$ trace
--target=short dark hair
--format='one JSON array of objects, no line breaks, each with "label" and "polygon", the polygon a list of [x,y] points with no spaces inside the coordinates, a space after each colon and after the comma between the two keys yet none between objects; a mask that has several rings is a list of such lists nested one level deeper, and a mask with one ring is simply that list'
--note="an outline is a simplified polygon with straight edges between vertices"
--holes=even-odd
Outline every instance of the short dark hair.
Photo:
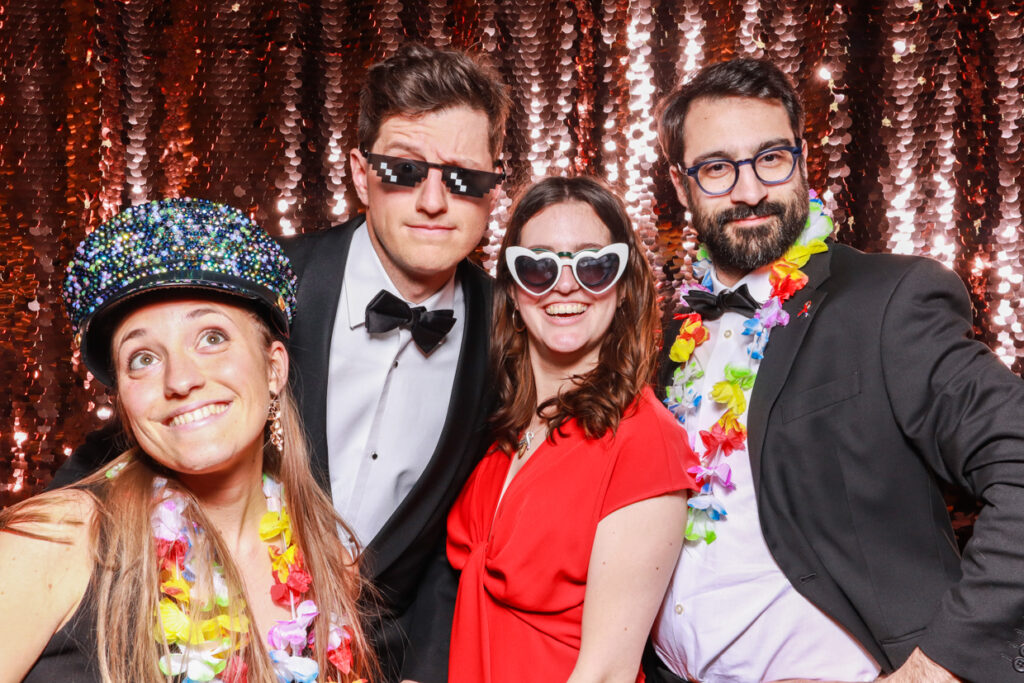
[{"label": "short dark hair", "polygon": [[768,100],[778,100],[786,110],[794,137],[803,138],[804,114],[800,99],[790,79],[775,65],[767,60],[748,58],[739,58],[707,66],[699,71],[692,80],[679,86],[658,104],[658,134],[662,152],[671,165],[683,164],[684,151],[683,136],[685,120],[691,103],[698,98],[749,97]]},{"label": "short dark hair", "polygon": [[489,148],[495,160],[500,155],[510,103],[506,88],[495,70],[478,58],[462,51],[434,49],[415,42],[400,47],[394,55],[370,67],[359,97],[358,141],[361,148],[369,150],[377,139],[381,125],[387,118],[397,115],[414,116],[431,113],[458,106],[465,106],[486,114],[489,125]]},{"label": "short dark hair", "polygon": [[[513,453],[520,433],[538,410],[545,410],[550,433],[574,417],[589,439],[598,438],[609,430],[615,430],[622,416],[651,379],[656,359],[660,321],[654,277],[640,240],[633,228],[622,200],[600,180],[589,176],[547,177],[526,189],[513,207],[497,259],[492,328],[491,362],[499,405],[491,420],[494,439],[500,449]],[[574,386],[538,406],[525,328],[516,326],[515,284],[504,258],[507,247],[520,245],[523,228],[528,221],[550,206],[574,201],[589,206],[608,229],[613,243],[624,242],[629,246],[626,269],[617,284],[619,303],[600,347],[598,364],[583,377],[574,379]]]}]

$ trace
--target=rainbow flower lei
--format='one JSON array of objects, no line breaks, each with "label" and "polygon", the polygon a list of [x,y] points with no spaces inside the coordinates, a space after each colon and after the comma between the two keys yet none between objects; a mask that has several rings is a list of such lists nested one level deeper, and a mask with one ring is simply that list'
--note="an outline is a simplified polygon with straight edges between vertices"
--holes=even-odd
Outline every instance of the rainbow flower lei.
[{"label": "rainbow flower lei", "polygon": [[[717,537],[716,524],[727,517],[726,505],[715,495],[714,486],[727,490],[734,490],[731,468],[726,459],[733,453],[746,451],[747,430],[743,421],[749,396],[772,329],[789,324],[789,315],[781,306],[807,284],[808,278],[802,269],[812,254],[827,251],[825,240],[834,230],[832,219],[824,211],[824,205],[812,190],[807,224],[796,241],[781,258],[771,264],[769,277],[771,296],[744,325],[743,334],[747,341],[747,360],[743,365],[726,364],[722,378],[714,382],[708,398],[725,406],[725,411],[710,429],[699,431],[699,443],[692,444],[700,459],[700,464],[690,469],[700,487],[698,493],[690,498],[685,538],[690,541],[713,542]],[[695,420],[701,404],[704,370],[693,352],[711,337],[699,313],[689,313],[677,317],[683,321],[680,330],[670,349],[669,359],[680,364],[674,372],[671,384],[666,387],[665,403],[685,428],[689,420]],[[688,288],[712,292],[711,262],[705,246],[701,245],[693,270],[701,282]]]},{"label": "rainbow flower lei", "polygon": [[[156,478],[154,486],[158,502],[151,517],[159,568],[161,598],[157,611],[156,641],[167,644],[170,653],[159,658],[159,667],[164,676],[177,676],[184,683],[247,683],[247,665],[236,651],[245,645],[249,627],[244,604],[236,613],[244,616],[232,618],[228,609],[229,595],[222,567],[215,564],[211,571],[214,597],[200,608],[201,616],[196,622],[189,618],[189,608],[196,576],[192,551],[194,537],[203,531],[185,517],[186,499],[167,487],[165,478]],[[267,501],[267,510],[259,524],[260,537],[266,543],[272,560],[274,583],[270,593],[275,603],[290,608],[292,619],[278,620],[268,633],[268,649],[279,683],[310,683],[319,679],[318,663],[312,656],[314,646],[313,621],[319,613],[315,601],[303,598],[313,582],[305,566],[301,551],[293,542],[289,516],[283,502],[282,485],[264,474],[262,488]],[[327,647],[327,657],[342,674],[350,673],[352,664],[352,629],[345,621],[332,615]],[[238,645],[232,648],[232,633]]]}]

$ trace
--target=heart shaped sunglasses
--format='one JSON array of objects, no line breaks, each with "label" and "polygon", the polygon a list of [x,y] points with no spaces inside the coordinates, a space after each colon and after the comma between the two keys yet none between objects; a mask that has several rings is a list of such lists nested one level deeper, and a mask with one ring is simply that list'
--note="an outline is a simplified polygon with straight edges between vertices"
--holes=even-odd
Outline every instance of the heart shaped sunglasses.
[{"label": "heart shaped sunglasses", "polygon": [[592,294],[600,294],[608,290],[618,281],[625,269],[629,246],[625,243],[614,243],[599,249],[586,249],[576,252],[556,252],[545,249],[531,249],[519,246],[506,247],[505,259],[513,278],[519,287],[533,296],[541,296],[554,289],[564,265],[570,267],[574,277],[581,287]]}]

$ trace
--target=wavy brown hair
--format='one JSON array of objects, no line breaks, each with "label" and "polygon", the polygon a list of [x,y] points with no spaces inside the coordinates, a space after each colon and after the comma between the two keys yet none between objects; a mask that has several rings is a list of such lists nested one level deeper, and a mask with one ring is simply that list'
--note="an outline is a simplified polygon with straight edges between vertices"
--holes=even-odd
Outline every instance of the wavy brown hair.
[{"label": "wavy brown hair", "polygon": [[[133,445],[109,464],[73,486],[33,498],[0,513],[0,529],[40,538],[22,529],[27,525],[54,521],[48,513],[49,503],[71,489],[91,497],[96,511],[91,520],[83,520],[89,529],[95,564],[89,587],[96,599],[91,603],[96,611],[98,660],[103,682],[139,681],[147,683],[168,682],[176,678],[162,675],[156,663],[170,650],[154,639],[155,617],[160,598],[158,570],[150,518],[156,503],[152,486],[156,477],[167,478],[167,487],[185,497],[185,519],[198,525],[204,532],[194,534],[193,556],[197,559],[196,591],[210,595],[212,580],[210,569],[214,561],[221,564],[230,595],[229,613],[233,620],[246,598],[240,572],[226,545],[194,496],[171,472]],[[289,388],[280,391],[284,448],[279,454],[264,433],[263,471],[281,481],[293,533],[313,582],[309,597],[315,600],[320,614],[313,620],[316,643],[328,643],[329,614],[344,615],[353,631],[353,670],[343,676],[327,658],[326,647],[314,648],[320,671],[319,680],[353,681],[361,676],[374,681],[378,668],[363,627],[368,616],[360,613],[359,598],[368,588],[355,562],[339,539],[338,528],[349,530],[337,515],[330,499],[316,483],[310,471],[303,428]],[[247,666],[249,682],[276,683],[277,678],[261,635],[250,618],[248,633],[234,642]],[[268,349],[272,339],[268,325],[254,313],[253,320]],[[197,621],[202,600],[192,599],[190,619]],[[118,475],[109,479],[105,472],[124,464]],[[53,542],[68,542],[66,537],[46,537]]]},{"label": "wavy brown hair", "polygon": [[[491,355],[499,406],[491,419],[496,446],[507,453],[514,453],[520,435],[536,413],[546,420],[550,438],[568,420],[575,419],[589,439],[598,438],[609,430],[615,431],[620,420],[652,377],[659,342],[660,319],[653,275],[621,199],[599,180],[589,176],[548,177],[527,188],[518,199],[512,211],[497,260]],[[627,266],[617,286],[618,307],[600,347],[598,363],[588,373],[572,377],[572,387],[537,405],[536,387],[529,356],[529,340],[525,329],[516,330],[514,293],[515,283],[505,262],[505,249],[519,244],[524,224],[552,204],[579,202],[589,206],[611,233],[612,242],[625,242],[629,247]]]}]

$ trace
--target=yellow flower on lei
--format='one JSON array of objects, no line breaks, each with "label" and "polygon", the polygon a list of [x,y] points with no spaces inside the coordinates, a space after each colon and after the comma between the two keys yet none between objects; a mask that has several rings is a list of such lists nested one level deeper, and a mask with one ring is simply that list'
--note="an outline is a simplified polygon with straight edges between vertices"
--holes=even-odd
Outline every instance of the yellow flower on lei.
[{"label": "yellow flower on lei", "polygon": [[167,644],[172,645],[180,643],[187,643],[193,631],[191,622],[188,616],[177,603],[168,598],[163,598],[160,602],[158,608],[158,628],[163,630],[162,638],[158,630],[157,641],[159,642],[166,638]]},{"label": "yellow flower on lei", "polygon": [[717,422],[726,432],[733,431],[737,431],[742,434],[745,439],[746,433],[746,429],[744,425],[739,422],[739,415],[730,410],[722,415]]},{"label": "yellow flower on lei", "polygon": [[259,526],[259,534],[262,541],[269,541],[283,534],[284,538],[284,543],[287,545],[291,543],[291,534],[290,519],[286,509],[279,512],[268,511],[261,518]]},{"label": "yellow flower on lei", "polygon": [[160,584],[161,592],[166,595],[171,597],[179,603],[187,605],[190,601],[191,596],[190,583],[184,579],[179,572],[163,571],[160,575],[161,580]]},{"label": "yellow flower on lei", "polygon": [[746,407],[746,400],[743,389],[738,383],[723,380],[714,384],[711,394],[711,398],[718,403],[724,403],[727,407],[727,411],[737,416],[742,414]]},{"label": "yellow flower on lei", "polygon": [[298,550],[296,545],[289,545],[287,549],[283,552],[272,546],[268,548],[272,562],[273,569],[281,583],[286,583],[289,575],[289,566],[295,565]]},{"label": "yellow flower on lei", "polygon": [[827,246],[823,239],[815,239],[806,244],[795,244],[789,248],[784,256],[784,261],[794,264],[796,268],[803,268],[808,261],[811,255],[827,251]]},{"label": "yellow flower on lei", "polygon": [[709,338],[709,332],[703,324],[701,315],[692,312],[682,317],[682,323],[678,335],[671,347],[669,356],[672,361],[678,363],[684,363],[688,361],[695,348]]}]

